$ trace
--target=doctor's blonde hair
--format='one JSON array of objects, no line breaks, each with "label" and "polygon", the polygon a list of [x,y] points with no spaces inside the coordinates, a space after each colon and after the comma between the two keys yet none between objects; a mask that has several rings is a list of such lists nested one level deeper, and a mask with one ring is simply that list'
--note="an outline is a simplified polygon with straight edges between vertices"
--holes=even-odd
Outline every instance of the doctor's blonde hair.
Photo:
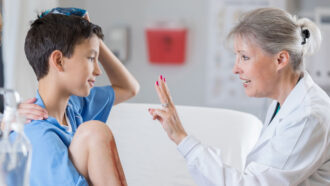
[{"label": "doctor's blonde hair", "polygon": [[290,58],[290,62],[294,70],[300,72],[304,67],[303,62],[304,56],[311,55],[320,47],[321,41],[321,33],[317,25],[307,18],[298,19],[287,12],[283,10],[274,8],[260,8],[247,13],[243,15],[239,22],[231,31],[228,35],[228,39],[237,36],[255,41],[257,45],[270,54],[276,54],[279,52],[284,50],[289,52]]}]

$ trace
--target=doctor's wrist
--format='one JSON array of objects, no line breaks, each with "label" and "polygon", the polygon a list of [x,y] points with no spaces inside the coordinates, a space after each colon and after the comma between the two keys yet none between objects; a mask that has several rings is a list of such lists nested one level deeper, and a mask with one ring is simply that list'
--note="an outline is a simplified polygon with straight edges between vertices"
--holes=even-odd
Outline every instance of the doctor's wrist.
[{"label": "doctor's wrist", "polygon": [[188,136],[186,132],[185,132],[183,133],[182,133],[178,135],[174,138],[173,137],[173,141],[177,144],[175,145],[179,145],[182,141],[182,140]]}]

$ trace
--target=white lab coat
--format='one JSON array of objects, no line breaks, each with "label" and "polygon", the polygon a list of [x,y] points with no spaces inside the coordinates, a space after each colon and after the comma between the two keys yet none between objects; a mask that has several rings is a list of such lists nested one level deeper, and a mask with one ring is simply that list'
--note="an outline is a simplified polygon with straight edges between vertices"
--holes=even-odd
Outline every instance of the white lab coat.
[{"label": "white lab coat", "polygon": [[327,94],[319,87],[315,84],[307,72],[305,72],[303,77],[291,92],[287,98],[279,111],[271,122],[270,121],[276,107],[276,100],[272,103],[268,111],[264,125],[259,138],[255,146],[248,155],[246,160],[246,164],[243,173],[224,164],[221,159],[221,150],[202,145],[197,139],[192,136],[186,137],[178,146],[179,152],[183,155],[187,162],[190,173],[198,185],[209,186],[217,185],[237,186],[235,185],[254,186],[293,186],[297,185],[302,186],[325,186],[330,185],[330,138],[329,134],[330,118],[330,100]]}]

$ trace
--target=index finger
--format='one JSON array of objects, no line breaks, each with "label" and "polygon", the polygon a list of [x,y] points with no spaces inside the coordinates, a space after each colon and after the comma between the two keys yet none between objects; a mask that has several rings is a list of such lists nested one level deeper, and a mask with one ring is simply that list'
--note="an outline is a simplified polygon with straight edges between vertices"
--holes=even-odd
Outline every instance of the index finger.
[{"label": "index finger", "polygon": [[168,86],[167,86],[165,77],[161,77],[161,81],[160,86],[161,86],[162,94],[163,94],[165,98],[163,99],[166,99],[168,104],[173,104],[173,103],[169,90]]},{"label": "index finger", "polygon": [[19,106],[19,110],[33,110],[45,113],[47,113],[47,110],[44,108],[36,104],[26,103],[21,103]]},{"label": "index finger", "polygon": [[37,99],[34,97],[29,99],[28,99],[21,103],[29,103],[27,104],[31,103],[30,104],[34,103]]},{"label": "index finger", "polygon": [[165,96],[161,90],[161,88],[159,82],[160,81],[156,81],[155,86],[155,88],[161,103],[164,104],[165,104],[169,101],[166,99],[165,100]]}]

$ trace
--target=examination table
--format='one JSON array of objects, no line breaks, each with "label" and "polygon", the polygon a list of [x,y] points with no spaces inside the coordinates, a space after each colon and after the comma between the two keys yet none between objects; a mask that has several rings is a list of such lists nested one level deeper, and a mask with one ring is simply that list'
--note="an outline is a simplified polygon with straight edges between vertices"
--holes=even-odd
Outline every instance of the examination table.
[{"label": "examination table", "polygon": [[[188,171],[185,160],[177,150],[175,143],[170,140],[158,121],[154,121],[148,111],[148,108],[160,108],[160,105],[129,103],[123,103],[113,107],[107,123],[113,132],[117,145],[118,151],[126,177],[129,186],[192,186],[196,185],[193,180]],[[256,117],[250,114],[226,109],[208,108],[204,107],[178,106],[176,107],[182,123],[188,134],[193,135],[203,143],[215,147],[220,148],[222,152],[223,161],[227,164],[241,170],[244,164],[247,153],[251,150],[257,139],[262,126],[261,121]]]}]

